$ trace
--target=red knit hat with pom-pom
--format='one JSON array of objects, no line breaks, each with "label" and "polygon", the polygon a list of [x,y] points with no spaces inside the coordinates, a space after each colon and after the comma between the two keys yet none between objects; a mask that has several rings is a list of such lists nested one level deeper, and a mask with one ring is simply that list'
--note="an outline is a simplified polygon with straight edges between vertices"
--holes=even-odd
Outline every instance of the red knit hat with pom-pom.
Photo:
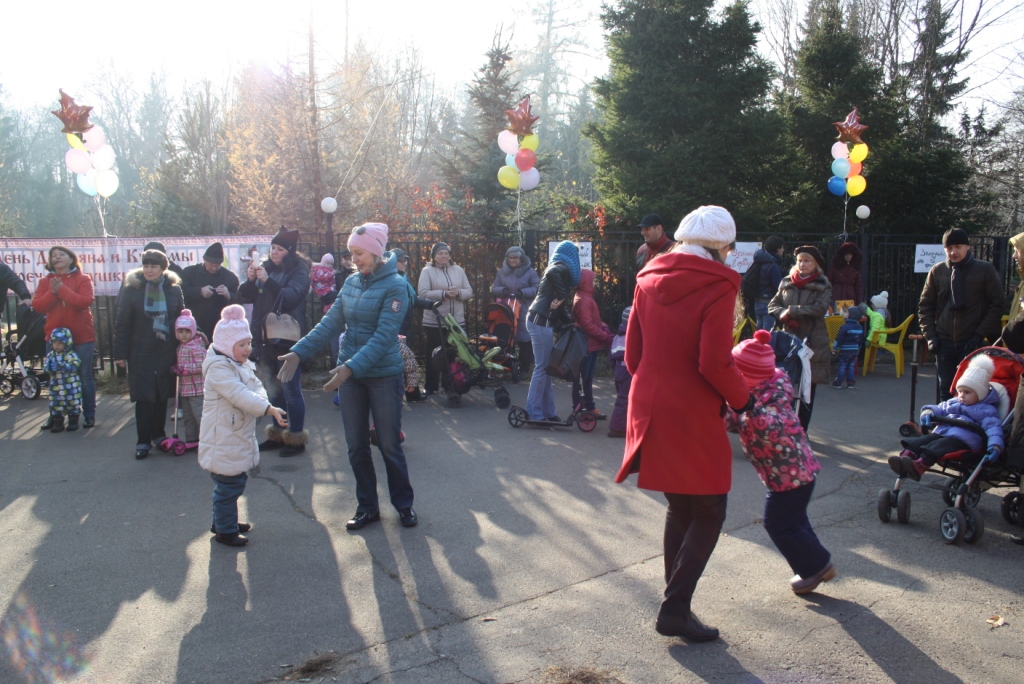
[{"label": "red knit hat with pom-pom", "polygon": [[754,333],[754,337],[739,343],[732,351],[736,365],[747,381],[749,387],[754,387],[772,378],[776,372],[774,351],[770,345],[771,339],[770,333],[765,330],[759,330]]}]

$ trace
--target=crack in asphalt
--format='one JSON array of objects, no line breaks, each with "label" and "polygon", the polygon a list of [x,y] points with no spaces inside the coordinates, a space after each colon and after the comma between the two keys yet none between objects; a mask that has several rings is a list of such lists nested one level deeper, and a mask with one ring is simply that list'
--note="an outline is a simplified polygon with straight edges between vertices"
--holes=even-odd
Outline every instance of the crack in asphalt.
[{"label": "crack in asphalt", "polygon": [[279,489],[288,500],[295,511],[304,517],[313,521],[320,522],[314,515],[306,511],[297,503],[295,499],[280,482],[274,478],[258,473],[249,476],[253,478],[263,480],[269,482]]}]

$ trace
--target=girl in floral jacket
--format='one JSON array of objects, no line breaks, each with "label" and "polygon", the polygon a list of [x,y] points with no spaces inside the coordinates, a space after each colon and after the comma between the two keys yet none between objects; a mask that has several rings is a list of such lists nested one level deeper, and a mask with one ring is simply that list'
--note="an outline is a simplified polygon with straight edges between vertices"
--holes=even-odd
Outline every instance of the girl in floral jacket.
[{"label": "girl in floral jacket", "polygon": [[204,400],[203,392],[204,380],[202,367],[207,355],[207,350],[203,338],[197,329],[197,322],[189,309],[184,309],[175,322],[175,334],[179,344],[177,351],[177,364],[171,368],[172,372],[180,377],[179,389],[186,444],[197,444],[199,440]]},{"label": "girl in floral jacket", "polygon": [[790,581],[791,589],[798,594],[811,593],[820,583],[830,581],[837,573],[829,554],[817,538],[807,516],[807,507],[814,489],[815,475],[820,467],[793,407],[795,394],[786,374],[776,367],[770,332],[758,330],[753,338],[737,345],[732,352],[737,366],[746,379],[755,401],[753,408],[740,415],[729,409],[726,416],[727,429],[739,433],[745,454],[768,489],[763,519],[764,528],[796,574]]}]

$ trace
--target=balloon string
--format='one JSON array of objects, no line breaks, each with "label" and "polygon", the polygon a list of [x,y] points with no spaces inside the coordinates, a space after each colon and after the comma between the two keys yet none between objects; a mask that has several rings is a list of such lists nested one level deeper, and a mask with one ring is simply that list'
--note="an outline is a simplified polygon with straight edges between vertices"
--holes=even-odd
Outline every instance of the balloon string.
[{"label": "balloon string", "polygon": [[519,246],[523,247],[523,230],[522,226],[520,205],[521,203],[522,190],[517,187],[517,200],[516,209],[517,229],[519,242]]}]

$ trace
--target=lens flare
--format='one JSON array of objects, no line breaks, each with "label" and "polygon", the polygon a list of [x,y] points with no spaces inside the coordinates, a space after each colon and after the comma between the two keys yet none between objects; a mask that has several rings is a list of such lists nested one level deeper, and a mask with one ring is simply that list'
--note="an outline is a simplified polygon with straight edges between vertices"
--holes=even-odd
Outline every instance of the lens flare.
[{"label": "lens flare", "polygon": [[59,633],[40,619],[24,592],[17,594],[0,626],[12,665],[23,674],[25,681],[31,684],[50,684],[68,679],[81,673],[88,664],[88,655],[83,648],[74,643],[72,633]]}]

